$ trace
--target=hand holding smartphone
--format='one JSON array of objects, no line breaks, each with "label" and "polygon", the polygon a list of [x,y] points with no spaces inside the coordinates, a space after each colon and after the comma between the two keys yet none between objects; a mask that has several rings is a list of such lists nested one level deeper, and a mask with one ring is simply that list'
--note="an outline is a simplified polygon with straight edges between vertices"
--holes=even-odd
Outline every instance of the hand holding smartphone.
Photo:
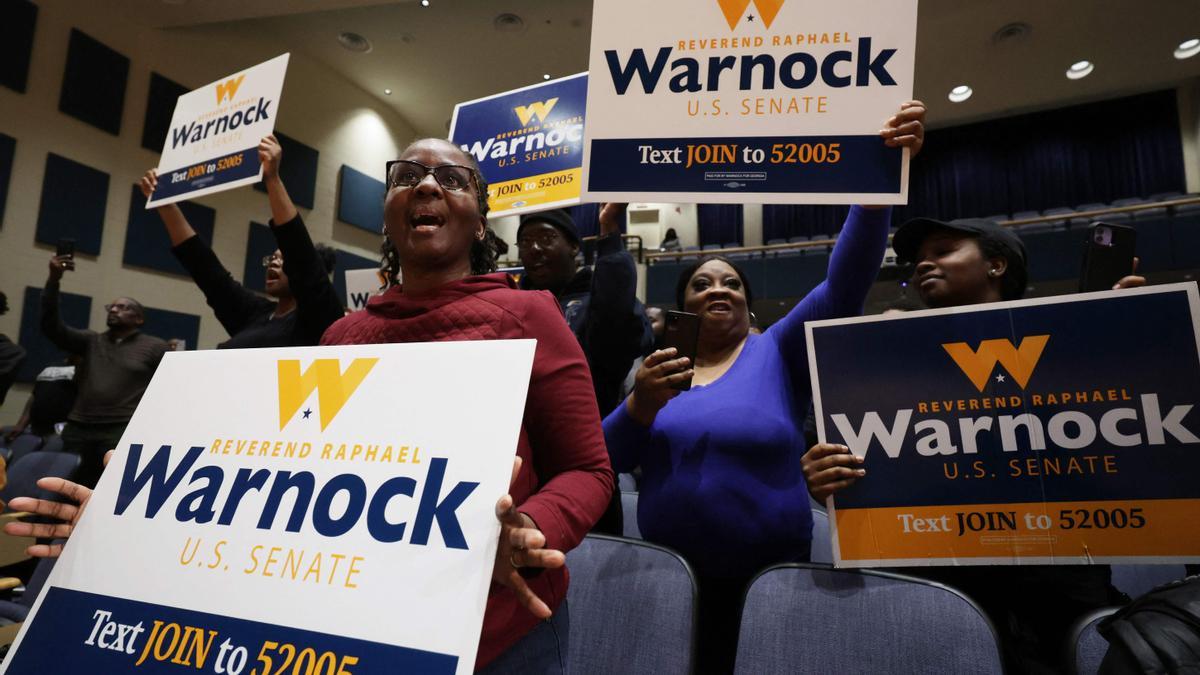
[{"label": "hand holding smartphone", "polygon": [[1094,222],[1089,229],[1081,269],[1079,290],[1083,292],[1109,290],[1122,278],[1133,273],[1133,265],[1136,241],[1136,232],[1132,227],[1101,222]]},{"label": "hand holding smartphone", "polygon": [[62,265],[63,271],[74,270],[75,239],[71,238],[61,238],[57,241],[56,248],[56,257],[61,258],[66,258]]}]

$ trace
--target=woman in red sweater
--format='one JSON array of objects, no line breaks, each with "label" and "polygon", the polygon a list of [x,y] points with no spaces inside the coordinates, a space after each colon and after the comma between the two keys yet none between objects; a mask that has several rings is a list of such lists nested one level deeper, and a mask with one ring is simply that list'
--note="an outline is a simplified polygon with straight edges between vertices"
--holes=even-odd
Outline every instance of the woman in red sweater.
[{"label": "woman in red sweater", "polygon": [[548,292],[519,290],[504,273],[495,273],[495,254],[487,244],[487,190],[472,158],[453,144],[436,138],[414,142],[388,169],[385,208],[385,260],[400,262],[403,283],[370,300],[367,307],[336,322],[326,331],[321,344],[332,345],[369,343],[534,338],[537,344],[517,453],[518,461],[510,491],[496,506],[502,529],[486,609],[476,668],[489,673],[565,671],[567,640],[565,552],[576,546],[605,510],[614,487],[587,362],[554,297]]}]

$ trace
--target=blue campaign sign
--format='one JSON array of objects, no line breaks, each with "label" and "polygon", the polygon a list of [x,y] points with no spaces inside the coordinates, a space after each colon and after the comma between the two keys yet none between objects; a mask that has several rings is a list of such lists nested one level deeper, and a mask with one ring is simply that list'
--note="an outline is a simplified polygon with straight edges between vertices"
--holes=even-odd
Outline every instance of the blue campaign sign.
[{"label": "blue campaign sign", "polygon": [[572,205],[579,201],[583,133],[588,79],[586,72],[457,105],[451,124],[451,140],[476,159],[488,186],[491,215],[510,215]]},{"label": "blue campaign sign", "polygon": [[865,477],[835,495],[832,509],[843,564],[965,564],[1016,560],[1063,563],[1139,558],[1157,561],[1200,559],[1200,536],[1190,520],[1200,503],[1200,419],[1192,408],[1200,399],[1197,289],[1191,283],[1129,291],[1119,291],[920,312],[897,318],[870,317],[809,324],[810,360],[821,435],[826,442],[844,444],[864,459]]}]

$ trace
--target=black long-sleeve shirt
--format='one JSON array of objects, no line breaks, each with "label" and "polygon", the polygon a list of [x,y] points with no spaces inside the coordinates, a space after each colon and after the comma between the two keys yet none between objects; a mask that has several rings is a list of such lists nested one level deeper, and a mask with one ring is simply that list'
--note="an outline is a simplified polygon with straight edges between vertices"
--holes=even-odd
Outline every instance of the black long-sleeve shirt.
[{"label": "black long-sleeve shirt", "polygon": [[129,422],[162,357],[169,348],[166,341],[137,331],[123,338],[116,338],[110,330],[103,333],[69,327],[63,323],[59,310],[59,281],[50,281],[42,293],[41,328],[47,338],[62,350],[83,356],[83,362],[77,369],[78,393],[67,421],[88,424],[104,424]]},{"label": "black long-sleeve shirt", "polygon": [[173,252],[204,294],[219,321],[231,337],[218,345],[219,349],[317,345],[326,328],[344,315],[343,307],[300,216],[271,228],[283,257],[283,268],[297,307],[284,316],[274,317],[276,303],[249,290],[235,280],[204,241],[195,235],[174,247]]}]

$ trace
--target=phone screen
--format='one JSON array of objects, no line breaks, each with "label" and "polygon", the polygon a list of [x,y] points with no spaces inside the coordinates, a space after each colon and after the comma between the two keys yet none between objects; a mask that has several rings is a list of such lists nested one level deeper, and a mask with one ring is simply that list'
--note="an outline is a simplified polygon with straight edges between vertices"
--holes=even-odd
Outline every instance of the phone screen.
[{"label": "phone screen", "polygon": [[1136,241],[1136,231],[1131,227],[1115,224],[1096,222],[1089,228],[1080,277],[1080,292],[1109,290],[1123,277],[1132,273]]},{"label": "phone screen", "polygon": [[69,256],[73,257],[75,250],[75,240],[70,238],[62,238],[58,240],[56,247],[56,256]]}]

